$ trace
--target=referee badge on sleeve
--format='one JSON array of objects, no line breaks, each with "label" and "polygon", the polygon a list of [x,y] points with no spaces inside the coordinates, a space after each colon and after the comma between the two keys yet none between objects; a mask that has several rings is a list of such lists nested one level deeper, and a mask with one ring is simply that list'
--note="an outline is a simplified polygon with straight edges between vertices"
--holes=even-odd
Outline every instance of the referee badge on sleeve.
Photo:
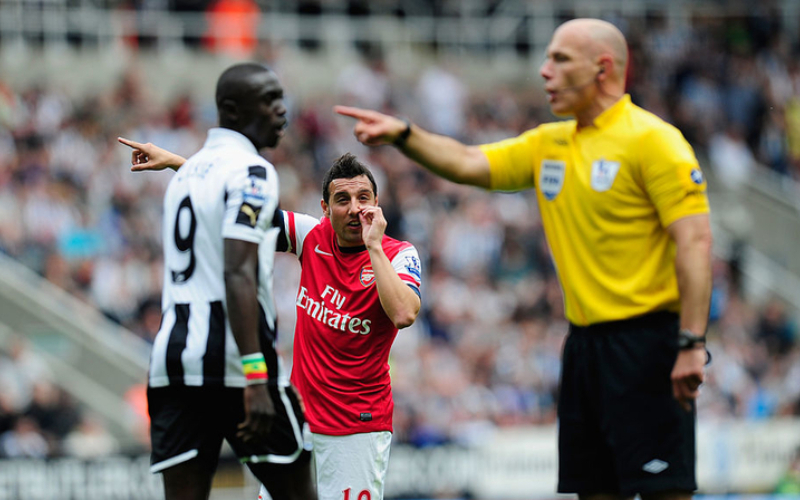
[{"label": "referee badge on sleeve", "polygon": [[591,185],[596,192],[603,192],[609,190],[612,186],[616,176],[620,168],[620,162],[609,161],[602,159],[592,162]]},{"label": "referee badge on sleeve", "polygon": [[547,200],[553,200],[561,191],[564,183],[566,164],[564,161],[548,159],[544,159],[541,166],[539,180],[539,189]]}]

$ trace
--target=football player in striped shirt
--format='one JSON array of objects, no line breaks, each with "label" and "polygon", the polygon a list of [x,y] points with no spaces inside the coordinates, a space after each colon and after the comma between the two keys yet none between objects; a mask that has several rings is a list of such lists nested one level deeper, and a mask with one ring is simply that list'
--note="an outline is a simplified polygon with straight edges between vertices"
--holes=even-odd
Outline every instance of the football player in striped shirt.
[{"label": "football player in striped shirt", "polygon": [[[390,349],[399,329],[412,325],[420,310],[421,267],[418,252],[411,244],[385,236],[386,220],[378,204],[377,187],[371,172],[351,154],[346,154],[336,160],[324,177],[322,185],[322,219],[283,210],[278,221],[280,229],[276,250],[294,253],[300,260],[302,271],[296,302],[297,324],[295,333],[292,381],[305,401],[306,418],[312,433],[319,498],[329,500],[382,500],[392,434],[393,403],[388,361]],[[167,167],[180,168],[184,159],[152,145],[137,144],[137,148],[148,156],[148,164],[135,170],[160,170]],[[261,498],[268,498],[262,486]]]},{"label": "football player in striped shirt", "polygon": [[[309,452],[304,448],[302,410],[275,349],[276,321],[272,284],[272,269],[278,229],[278,178],[273,166],[257,153],[260,149],[276,146],[286,125],[283,90],[274,73],[258,64],[238,64],[224,71],[217,84],[216,97],[220,126],[210,130],[204,147],[187,161],[170,182],[164,198],[164,286],[162,300],[162,326],[154,341],[149,372],[148,401],[151,420],[152,472],[163,472],[166,499],[208,499],[223,439],[227,440],[235,452],[276,499],[315,499]],[[135,148],[132,159],[133,165],[146,165],[149,159],[140,144],[120,139]]]}]

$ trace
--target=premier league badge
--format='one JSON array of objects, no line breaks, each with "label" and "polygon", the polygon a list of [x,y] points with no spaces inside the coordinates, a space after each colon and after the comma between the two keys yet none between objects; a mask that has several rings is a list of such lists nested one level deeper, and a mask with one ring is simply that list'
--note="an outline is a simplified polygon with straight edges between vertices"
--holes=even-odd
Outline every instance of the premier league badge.
[{"label": "premier league badge", "polygon": [[612,186],[616,176],[620,168],[620,162],[609,161],[602,159],[592,162],[591,185],[594,190],[598,192],[603,192],[609,190]]}]

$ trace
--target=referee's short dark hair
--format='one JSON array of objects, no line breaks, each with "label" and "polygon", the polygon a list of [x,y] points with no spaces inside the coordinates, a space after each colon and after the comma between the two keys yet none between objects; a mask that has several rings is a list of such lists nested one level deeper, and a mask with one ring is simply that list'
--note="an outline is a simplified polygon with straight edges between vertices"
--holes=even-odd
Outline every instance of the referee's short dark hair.
[{"label": "referee's short dark hair", "polygon": [[324,176],[322,183],[322,192],[323,200],[328,204],[330,195],[329,186],[333,180],[342,178],[349,179],[363,175],[367,176],[371,183],[374,195],[377,197],[377,186],[372,173],[365,165],[358,160],[356,156],[348,152],[334,160],[333,164]]}]

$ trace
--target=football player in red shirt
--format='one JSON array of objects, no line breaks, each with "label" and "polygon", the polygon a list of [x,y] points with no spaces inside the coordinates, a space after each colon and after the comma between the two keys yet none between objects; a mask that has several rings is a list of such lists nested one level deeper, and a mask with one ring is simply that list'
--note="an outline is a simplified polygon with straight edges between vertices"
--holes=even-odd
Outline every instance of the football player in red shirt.
[{"label": "football player in red shirt", "polygon": [[[319,499],[324,500],[382,500],[391,440],[393,404],[388,365],[389,352],[399,329],[412,325],[420,310],[421,269],[419,255],[410,243],[396,240],[384,234],[387,222],[378,204],[377,187],[371,172],[351,154],[346,154],[336,160],[323,179],[322,219],[283,210],[276,213],[276,226],[281,227],[276,250],[297,254],[302,267],[300,286],[297,296],[297,324],[295,333],[292,382],[306,402],[306,417],[311,431],[315,457]],[[134,149],[132,171],[180,168],[183,158],[152,145],[125,141]],[[268,498],[263,487],[259,498]]]}]

